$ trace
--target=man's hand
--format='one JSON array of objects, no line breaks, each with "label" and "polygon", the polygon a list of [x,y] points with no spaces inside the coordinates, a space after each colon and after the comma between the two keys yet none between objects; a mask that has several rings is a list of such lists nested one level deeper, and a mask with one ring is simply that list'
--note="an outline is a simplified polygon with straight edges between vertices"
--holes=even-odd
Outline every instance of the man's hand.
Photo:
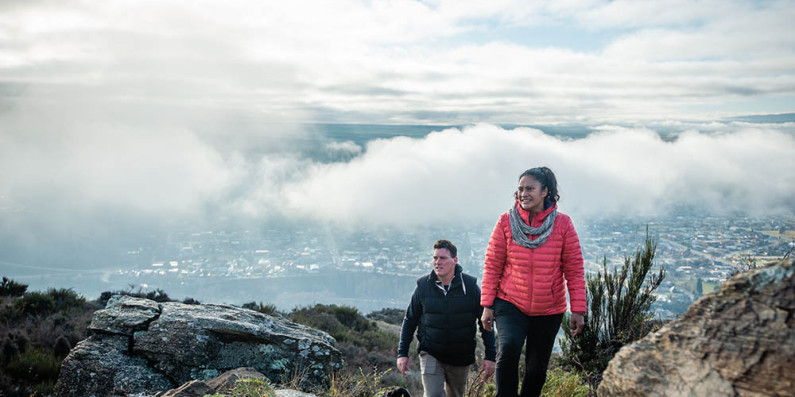
[{"label": "man's hand", "polygon": [[494,313],[493,309],[489,308],[484,308],[482,314],[481,321],[483,328],[487,331],[491,332],[493,329]]},{"label": "man's hand", "polygon": [[580,334],[584,330],[585,326],[584,318],[582,314],[572,313],[570,323],[570,328],[572,336],[576,336]]},{"label": "man's hand", "polygon": [[496,362],[488,360],[484,360],[481,365],[479,370],[480,372],[480,380],[485,381],[493,375],[495,371],[496,367]]},{"label": "man's hand", "polygon": [[410,369],[410,365],[409,358],[407,357],[399,357],[397,360],[397,367],[400,373],[406,376],[406,372]]}]

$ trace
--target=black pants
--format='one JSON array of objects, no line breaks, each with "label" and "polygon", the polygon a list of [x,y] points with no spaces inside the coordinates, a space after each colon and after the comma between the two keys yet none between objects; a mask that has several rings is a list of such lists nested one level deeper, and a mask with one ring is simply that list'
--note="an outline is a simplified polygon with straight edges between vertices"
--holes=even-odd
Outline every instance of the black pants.
[{"label": "black pants", "polygon": [[546,379],[546,372],[556,336],[561,324],[563,314],[543,316],[527,316],[511,303],[497,298],[494,303],[495,317],[499,346],[496,367],[497,397],[516,397],[518,389],[518,369],[522,346],[526,343],[525,360],[526,368],[521,390],[521,397],[539,396]]}]

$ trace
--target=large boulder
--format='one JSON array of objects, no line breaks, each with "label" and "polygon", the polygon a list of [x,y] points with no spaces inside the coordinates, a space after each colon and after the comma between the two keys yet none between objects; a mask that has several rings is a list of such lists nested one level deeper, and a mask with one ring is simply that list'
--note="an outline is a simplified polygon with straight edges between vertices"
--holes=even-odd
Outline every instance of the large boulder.
[{"label": "large boulder", "polygon": [[327,383],[329,372],[342,364],[340,352],[333,347],[334,339],[327,333],[258,312],[229,305],[189,305],[175,302],[159,303],[150,300],[125,296],[113,296],[104,309],[95,312],[90,328],[92,335],[77,345],[64,360],[54,396],[152,395],[157,392],[169,390],[191,381],[215,378],[227,371],[242,367],[250,367],[263,374],[273,383],[277,384],[289,381],[310,387]]},{"label": "large boulder", "polygon": [[598,389],[598,396],[704,396],[708,395],[771,396],[792,395],[795,385],[795,260],[789,259],[733,277],[717,293],[706,296],[692,305],[682,317],[671,322],[658,331],[635,343],[622,348],[609,364]]}]

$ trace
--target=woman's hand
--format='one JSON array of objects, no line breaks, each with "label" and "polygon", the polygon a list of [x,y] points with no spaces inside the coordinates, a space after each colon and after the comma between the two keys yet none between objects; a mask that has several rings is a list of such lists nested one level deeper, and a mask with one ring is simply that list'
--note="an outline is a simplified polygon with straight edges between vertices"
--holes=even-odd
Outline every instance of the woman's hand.
[{"label": "woman's hand", "polygon": [[494,314],[493,309],[489,308],[484,308],[482,314],[481,321],[483,328],[490,333],[493,329]]},{"label": "woman's hand", "polygon": [[584,330],[585,326],[584,318],[582,314],[576,313],[571,313],[570,328],[572,336],[576,336]]},{"label": "woman's hand", "polygon": [[479,370],[481,381],[485,381],[484,382],[494,374],[496,369],[496,361],[484,360]]}]

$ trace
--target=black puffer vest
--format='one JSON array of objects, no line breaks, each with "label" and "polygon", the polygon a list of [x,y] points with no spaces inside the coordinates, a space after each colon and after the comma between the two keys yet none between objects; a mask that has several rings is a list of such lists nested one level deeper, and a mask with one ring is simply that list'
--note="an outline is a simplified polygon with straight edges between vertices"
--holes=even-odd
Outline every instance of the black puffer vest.
[{"label": "black puffer vest", "polygon": [[437,278],[433,271],[427,276],[420,277],[417,281],[417,292],[423,308],[423,313],[419,322],[417,335],[419,342],[419,350],[427,352],[440,361],[447,364],[461,366],[475,363],[476,324],[480,307],[479,297],[480,293],[476,278],[462,273],[461,265],[456,265],[455,272],[449,290],[446,295],[436,284]]}]

